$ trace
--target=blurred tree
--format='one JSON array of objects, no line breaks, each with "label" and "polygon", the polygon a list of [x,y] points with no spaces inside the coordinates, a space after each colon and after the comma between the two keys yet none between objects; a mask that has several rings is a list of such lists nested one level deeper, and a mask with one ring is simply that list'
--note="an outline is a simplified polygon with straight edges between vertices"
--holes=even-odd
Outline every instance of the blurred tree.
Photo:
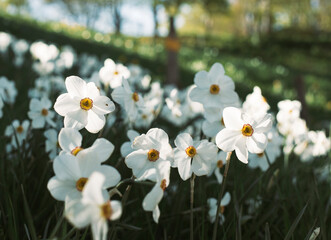
[{"label": "blurred tree", "polygon": [[20,12],[22,8],[27,6],[28,4],[27,5],[27,0],[0,0],[0,5],[1,9],[6,9],[10,6],[16,7],[15,8],[18,13],[20,13]]}]

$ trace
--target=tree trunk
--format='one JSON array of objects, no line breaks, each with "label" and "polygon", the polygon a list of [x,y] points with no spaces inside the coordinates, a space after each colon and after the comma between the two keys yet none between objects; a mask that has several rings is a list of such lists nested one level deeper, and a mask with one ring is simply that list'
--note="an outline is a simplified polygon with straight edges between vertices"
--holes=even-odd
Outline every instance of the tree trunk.
[{"label": "tree trunk", "polygon": [[179,44],[179,40],[178,40],[174,24],[174,16],[170,16],[170,25],[169,34],[166,40],[166,46],[168,55],[167,64],[167,74],[166,83],[168,84],[172,84],[178,87],[179,85],[179,77],[178,56],[178,52],[180,47]]}]

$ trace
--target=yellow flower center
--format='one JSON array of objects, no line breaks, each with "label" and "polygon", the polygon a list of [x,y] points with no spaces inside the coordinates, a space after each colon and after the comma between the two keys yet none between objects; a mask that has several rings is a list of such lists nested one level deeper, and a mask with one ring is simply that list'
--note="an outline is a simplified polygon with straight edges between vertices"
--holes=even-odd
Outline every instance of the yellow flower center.
[{"label": "yellow flower center", "polygon": [[223,207],[222,205],[219,209],[219,213],[222,214],[224,213],[225,209],[224,205]]},{"label": "yellow flower center", "polygon": [[142,119],[146,120],[148,117],[146,114],[142,114],[141,118],[142,116]]},{"label": "yellow flower center", "polygon": [[87,183],[88,179],[88,178],[81,177],[83,178],[79,178],[76,183],[76,189],[80,192],[82,192],[86,183]]},{"label": "yellow flower center", "polygon": [[20,134],[21,133],[22,133],[24,129],[23,128],[20,124],[16,129],[16,132]]},{"label": "yellow flower center", "polygon": [[267,103],[267,101],[265,97],[262,97],[263,102]]},{"label": "yellow flower center", "polygon": [[163,191],[166,189],[166,179],[163,179],[161,182],[160,187]]},{"label": "yellow flower center", "polygon": [[222,168],[224,165],[223,161],[222,160],[218,160],[217,162],[217,166],[218,168]]},{"label": "yellow flower center", "polygon": [[75,148],[71,151],[71,154],[75,156],[82,150],[84,149],[80,147],[77,147]]},{"label": "yellow flower center", "polygon": [[47,116],[48,114],[48,110],[44,108],[41,110],[41,114],[44,116]]},{"label": "yellow flower center", "polygon": [[119,75],[119,73],[120,72],[116,71],[115,70],[114,75]]},{"label": "yellow flower center", "polygon": [[92,100],[89,98],[85,98],[81,100],[80,103],[80,107],[84,110],[90,110],[93,106],[93,100]]},{"label": "yellow flower center", "polygon": [[248,137],[252,136],[252,135],[254,131],[251,125],[249,124],[244,124],[241,131],[244,136]]},{"label": "yellow flower center", "polygon": [[139,96],[138,93],[134,92],[132,95],[132,99],[136,102],[140,101],[139,100]]},{"label": "yellow flower center", "polygon": [[196,155],[196,151],[195,147],[192,146],[188,146],[190,147],[187,147],[185,151],[187,155],[191,158],[192,158]]},{"label": "yellow flower center", "polygon": [[260,158],[264,156],[264,152],[260,153],[259,153],[256,155]]},{"label": "yellow flower center", "polygon": [[147,153],[148,159],[149,161],[154,162],[158,160],[159,158],[159,152],[155,149],[151,149],[150,151],[149,149],[148,155]]},{"label": "yellow flower center", "polygon": [[107,201],[107,202],[101,205],[100,208],[100,213],[102,217],[106,219],[110,219],[110,218],[112,214],[112,209],[110,203],[110,201]]},{"label": "yellow flower center", "polygon": [[220,90],[220,87],[216,84],[212,84],[210,87],[210,93],[213,94],[218,94]]}]

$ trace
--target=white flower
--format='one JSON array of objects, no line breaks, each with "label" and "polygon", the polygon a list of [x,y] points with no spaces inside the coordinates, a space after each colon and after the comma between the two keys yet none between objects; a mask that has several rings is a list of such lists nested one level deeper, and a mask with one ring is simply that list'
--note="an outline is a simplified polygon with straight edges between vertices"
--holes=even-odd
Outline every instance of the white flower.
[{"label": "white flower", "polygon": [[[209,219],[211,223],[214,223],[216,219],[217,209],[217,199],[213,198],[209,198],[207,201],[207,204],[209,209],[208,213]],[[219,211],[220,219],[219,217],[220,224],[223,224],[225,220],[224,216],[223,214],[226,206],[230,203],[231,199],[231,195],[227,192],[223,197],[220,204],[220,213]]]},{"label": "white flower", "polygon": [[224,123],[226,128],[220,131],[216,136],[216,143],[219,148],[226,152],[231,152],[235,150],[237,158],[244,163],[248,163],[248,151],[252,153],[261,153],[266,147],[268,141],[265,133],[271,128],[272,124],[272,118],[270,114],[265,115],[265,116],[257,121],[253,120],[247,115],[242,113],[240,109],[232,107],[226,107],[223,112]]},{"label": "white flower", "polygon": [[45,139],[46,137],[45,146],[45,150],[48,154],[49,152],[49,158],[53,160],[57,155],[60,149],[60,147],[58,141],[58,132],[54,129],[49,129],[44,132]]},{"label": "white flower", "polygon": [[261,89],[257,86],[255,86],[253,90],[253,93],[247,95],[246,98],[245,102],[243,104],[243,112],[247,113],[249,115],[254,117],[254,119],[258,119],[264,116],[270,108],[270,107],[266,100],[262,95]]},{"label": "white flower", "polygon": [[131,121],[134,121],[138,113],[139,108],[140,109],[144,107],[144,102],[142,96],[136,92],[133,92],[130,87],[127,80],[123,78],[122,85],[118,87],[117,87],[113,90],[112,95],[111,95],[114,101],[116,102],[124,108]]},{"label": "white flower", "polygon": [[194,81],[196,86],[190,93],[190,97],[192,101],[196,101],[202,103],[206,107],[219,107],[223,108],[230,105],[234,104],[240,100],[236,92],[234,91],[235,87],[234,83],[230,77],[226,76],[223,66],[219,63],[215,63],[211,68],[209,72],[203,71],[198,72],[195,76]]},{"label": "white flower", "polygon": [[120,64],[117,64],[112,60],[108,58],[108,59],[105,60],[104,65],[100,70],[99,73],[100,78],[105,85],[114,88],[121,86],[122,82],[122,78],[127,79],[130,77],[130,73],[128,69],[124,65]]},{"label": "white flower", "polygon": [[74,226],[78,228],[82,228],[87,226],[91,224],[92,232],[94,240],[106,240],[107,236],[108,229],[107,220],[115,220],[119,219],[122,213],[122,207],[120,201],[115,200],[111,201],[109,199],[109,195],[102,190],[105,184],[106,179],[104,175],[94,171],[89,180],[86,184],[82,193],[82,199],[77,200],[77,199],[72,200],[68,197],[66,198],[65,211],[65,216]]},{"label": "white flower", "polygon": [[173,167],[177,167],[180,176],[184,181],[191,177],[192,173],[198,176],[206,175],[210,172],[211,164],[212,160],[216,158],[218,149],[215,144],[207,141],[208,140],[197,141],[193,141],[192,137],[187,133],[182,133],[177,136],[174,142],[177,148],[174,151],[174,158]]},{"label": "white flower", "polygon": [[171,161],[173,157],[173,151],[169,143],[169,139],[167,134],[162,129],[156,128],[152,128],[146,133],[139,136],[134,139],[132,146],[135,150],[126,157],[125,162],[128,167],[132,169],[134,175],[140,180],[147,178],[152,174],[155,174],[156,167],[164,161]]},{"label": "white flower", "polygon": [[65,82],[68,93],[61,94],[57,99],[54,108],[60,115],[65,117],[64,120],[64,126],[74,128],[81,129],[85,127],[89,132],[93,133],[97,133],[104,127],[105,123],[105,117],[104,115],[114,111],[115,107],[114,103],[106,96],[101,96],[99,91],[95,84],[91,82],[86,84],[86,82],[80,78],[75,76],[67,77]]},{"label": "white flower", "polygon": [[71,154],[82,160],[91,158],[95,162],[100,164],[108,159],[112,153],[114,149],[114,145],[106,139],[102,138],[96,139],[92,146],[88,148],[83,149],[81,145],[82,143],[82,137],[79,131],[75,129],[69,128],[62,128],[59,134],[58,140],[59,144],[63,151],[59,154]]},{"label": "white flower", "polygon": [[81,194],[86,184],[89,180],[90,175],[95,171],[99,172],[105,175],[106,179],[104,183],[103,188],[104,189],[114,186],[120,181],[120,175],[116,169],[110,166],[106,165],[100,165],[99,161],[94,161],[94,158],[90,156],[89,158],[80,159],[72,155],[67,154],[63,154],[56,157],[54,161],[53,166],[55,176],[50,179],[47,185],[47,187],[54,198],[60,201],[64,201],[67,196],[73,199],[78,199],[82,197]]},{"label": "white flower", "polygon": [[8,103],[13,104],[17,95],[17,90],[14,82],[9,80],[5,77],[0,77],[0,98],[6,103]]},{"label": "white flower", "polygon": [[12,41],[12,36],[9,34],[4,32],[0,32],[0,52],[3,53],[7,52],[8,47]]},{"label": "white flower", "polygon": [[52,102],[48,99],[44,97],[40,100],[36,99],[31,99],[30,104],[30,110],[28,113],[29,118],[32,120],[32,128],[36,129],[45,127],[45,124],[48,123],[51,127],[55,127],[56,125],[52,119],[55,115],[56,114],[48,109],[52,106]]},{"label": "white flower", "polygon": [[153,188],[145,197],[142,204],[145,211],[152,211],[153,213],[153,218],[156,223],[158,223],[158,220],[160,215],[160,211],[158,205],[161,200],[163,197],[165,189],[168,187],[170,179],[170,162],[168,161],[164,161],[158,165],[156,169],[156,183]]},{"label": "white flower", "polygon": [[59,52],[58,48],[54,45],[53,44],[49,45],[43,42],[33,42],[30,47],[30,51],[33,57],[39,60],[40,60],[41,63],[45,63],[56,58],[58,56]]},{"label": "white flower", "polygon": [[17,142],[19,146],[22,146],[23,141],[27,139],[27,135],[30,124],[31,123],[27,120],[24,120],[21,125],[20,122],[18,120],[14,120],[11,125],[7,126],[5,130],[5,136],[11,137],[11,145],[15,148],[19,147],[17,146]]},{"label": "white flower", "polygon": [[225,166],[226,161],[227,153],[222,151],[219,151],[216,158],[212,159],[211,165],[211,169],[209,173],[208,172],[208,176],[211,176],[213,172],[214,173],[216,177],[219,184],[221,184],[223,181],[223,176],[221,173],[221,167],[222,169],[224,165]]}]

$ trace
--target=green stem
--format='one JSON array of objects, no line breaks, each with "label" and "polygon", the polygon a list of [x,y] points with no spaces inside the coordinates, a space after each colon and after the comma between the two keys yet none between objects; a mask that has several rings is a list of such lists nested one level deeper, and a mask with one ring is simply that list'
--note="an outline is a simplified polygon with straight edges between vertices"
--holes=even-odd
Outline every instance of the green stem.
[{"label": "green stem", "polygon": [[224,177],[223,180],[221,187],[221,191],[219,193],[217,201],[217,209],[216,216],[214,224],[213,232],[213,236],[212,239],[215,240],[216,240],[217,234],[217,229],[219,220],[219,216],[221,200],[225,190],[225,188],[227,177],[228,172],[230,163],[231,156],[232,152],[228,152],[227,155],[226,159],[226,163],[225,170],[223,176]]},{"label": "green stem", "polygon": [[194,196],[194,185],[195,175],[193,172],[190,180],[191,191],[190,192],[190,240],[193,240],[194,239],[193,224],[193,216],[194,210],[193,212]]}]

